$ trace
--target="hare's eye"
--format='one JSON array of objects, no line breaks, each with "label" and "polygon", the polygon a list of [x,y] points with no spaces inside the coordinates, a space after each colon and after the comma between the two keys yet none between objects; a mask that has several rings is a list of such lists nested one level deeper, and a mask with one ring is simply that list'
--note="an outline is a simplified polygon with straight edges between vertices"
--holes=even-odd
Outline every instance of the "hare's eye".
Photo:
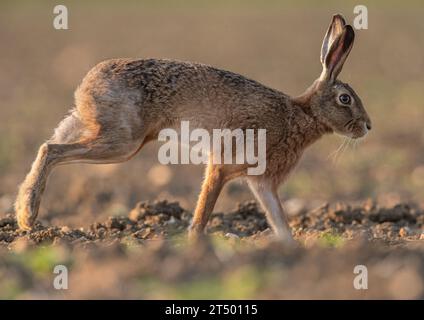
[{"label": "hare's eye", "polygon": [[349,105],[351,101],[351,97],[347,94],[342,94],[339,96],[339,100],[342,104]]}]

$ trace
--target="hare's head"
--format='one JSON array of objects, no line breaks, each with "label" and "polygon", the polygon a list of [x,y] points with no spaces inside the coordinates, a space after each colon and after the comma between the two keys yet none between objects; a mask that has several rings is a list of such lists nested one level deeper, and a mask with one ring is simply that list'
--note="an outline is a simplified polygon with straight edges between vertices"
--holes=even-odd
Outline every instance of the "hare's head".
[{"label": "hare's head", "polygon": [[342,69],[344,63],[353,45],[355,33],[353,29],[350,25],[346,25],[345,21],[341,15],[335,15],[324,38],[321,51],[321,61],[323,68],[321,76],[315,82],[309,91],[309,103],[312,111],[319,121],[331,128],[335,132],[356,139],[364,136],[371,128],[371,122],[369,117],[362,104],[361,100],[352,88],[347,84],[336,79]]}]

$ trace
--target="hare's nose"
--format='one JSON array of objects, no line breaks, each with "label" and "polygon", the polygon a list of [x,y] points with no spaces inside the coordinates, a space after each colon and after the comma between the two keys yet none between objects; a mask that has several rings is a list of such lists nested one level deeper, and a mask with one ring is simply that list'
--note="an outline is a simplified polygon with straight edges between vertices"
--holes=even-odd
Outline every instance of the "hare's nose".
[{"label": "hare's nose", "polygon": [[366,128],[369,130],[371,130],[372,127],[371,122],[367,121],[366,124]]}]

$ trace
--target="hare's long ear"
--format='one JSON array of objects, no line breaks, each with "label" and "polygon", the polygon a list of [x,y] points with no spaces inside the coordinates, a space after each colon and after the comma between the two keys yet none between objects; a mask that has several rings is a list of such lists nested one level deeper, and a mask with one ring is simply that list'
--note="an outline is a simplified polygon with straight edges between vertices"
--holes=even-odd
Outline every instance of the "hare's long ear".
[{"label": "hare's long ear", "polygon": [[341,32],[339,33],[329,45],[328,49],[322,61],[323,67],[323,71],[321,76],[321,80],[325,81],[334,82],[342,69],[343,65],[347,58],[352,48],[355,36],[353,28],[349,25],[344,25]]},{"label": "hare's long ear", "polygon": [[343,29],[343,28],[346,24],[344,19],[342,15],[338,14],[334,15],[326,33],[325,37],[324,37],[321,49],[321,53],[320,60],[321,58],[321,63],[324,64],[325,58],[331,45],[334,41],[337,36],[342,33]]}]

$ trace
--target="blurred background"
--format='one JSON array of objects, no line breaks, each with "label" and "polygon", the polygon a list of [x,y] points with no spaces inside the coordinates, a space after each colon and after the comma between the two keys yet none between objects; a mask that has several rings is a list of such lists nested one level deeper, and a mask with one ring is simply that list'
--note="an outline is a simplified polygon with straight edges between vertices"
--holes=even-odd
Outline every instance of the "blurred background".
[{"label": "blurred background", "polygon": [[[17,187],[27,173],[41,143],[50,137],[55,127],[73,105],[73,92],[86,73],[101,60],[119,57],[153,57],[197,61],[239,73],[291,95],[300,94],[321,72],[319,57],[321,42],[333,13],[342,13],[351,24],[354,18],[353,7],[358,4],[367,5],[369,15],[369,30],[357,30],[356,42],[340,77],[357,91],[373,121],[373,129],[366,139],[334,155],[344,139],[337,136],[326,136],[308,150],[297,169],[280,191],[283,200],[298,199],[307,205],[328,201],[356,202],[371,198],[388,205],[401,201],[414,201],[424,206],[424,30],[422,1],[340,1],[173,1],[60,1],[69,11],[69,30],[54,30],[53,23],[55,1],[3,1],[0,6],[0,213],[11,212]],[[59,167],[51,175],[41,207],[40,217],[58,225],[85,226],[104,216],[124,214],[139,201],[161,199],[178,200],[184,208],[193,209],[201,183],[203,167],[194,165],[162,166],[157,159],[158,142],[146,146],[131,162],[114,165],[75,165]],[[220,198],[215,211],[232,209],[238,201],[253,199],[246,185],[236,181],[227,185]]]}]

